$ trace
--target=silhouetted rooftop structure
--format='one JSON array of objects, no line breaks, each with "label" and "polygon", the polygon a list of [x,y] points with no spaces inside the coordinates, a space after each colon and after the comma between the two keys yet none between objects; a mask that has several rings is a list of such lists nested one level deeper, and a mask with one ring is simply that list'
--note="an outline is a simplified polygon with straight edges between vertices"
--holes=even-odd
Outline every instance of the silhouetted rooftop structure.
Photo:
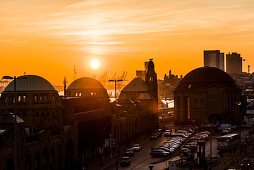
[{"label": "silhouetted rooftop structure", "polygon": [[179,84],[176,89],[178,90],[183,89],[187,89],[189,88],[191,90],[208,85],[217,84],[221,84],[232,87],[237,87],[237,86],[235,82],[231,76],[225,72],[217,68],[213,67],[201,67],[194,70],[189,73],[183,78]]},{"label": "silhouetted rooftop structure", "polygon": [[[16,80],[16,91],[56,91],[52,84],[45,79],[39,76],[35,75],[25,75],[24,78],[19,79],[18,77]],[[14,91],[14,81],[11,81],[8,86],[5,88],[4,92],[9,92]]]},{"label": "silhouetted rooftop structure", "polygon": [[83,77],[81,78],[80,78],[71,83],[67,89],[67,96],[71,97],[76,96],[93,96],[109,98],[106,90],[102,84],[97,80],[89,77]]}]

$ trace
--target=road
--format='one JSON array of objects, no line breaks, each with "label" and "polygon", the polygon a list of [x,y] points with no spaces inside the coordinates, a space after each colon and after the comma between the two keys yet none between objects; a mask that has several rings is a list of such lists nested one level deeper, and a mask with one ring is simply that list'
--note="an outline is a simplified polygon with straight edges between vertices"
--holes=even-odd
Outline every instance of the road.
[{"label": "road", "polygon": [[[150,155],[151,148],[154,147],[163,145],[163,143],[169,139],[171,138],[169,137],[165,137],[163,136],[156,140],[152,140],[148,139],[144,142],[143,141],[142,150],[139,152],[135,152],[134,156],[132,157],[131,158],[131,162],[130,166],[126,167],[120,167],[119,165],[119,170],[125,170],[129,169],[138,170],[145,170],[149,169],[149,165],[153,165],[154,166],[153,170],[160,170],[165,168],[166,166],[167,161],[162,161],[163,158],[152,158]],[[115,164],[112,165],[104,170],[115,170],[116,168]],[[156,162],[161,162],[159,163],[154,163]],[[177,156],[176,158],[173,159],[177,159]],[[178,159],[180,158],[179,156]]]},{"label": "road", "polygon": [[[168,161],[178,160],[180,159],[179,155],[176,155],[176,156],[166,160],[162,158],[152,158],[150,155],[151,147],[154,147],[163,145],[163,143],[169,139],[171,138],[169,137],[165,137],[163,136],[156,140],[152,140],[148,139],[146,141],[142,142],[142,150],[139,152],[135,152],[134,156],[132,157],[131,158],[131,162],[130,166],[126,167],[120,167],[119,165],[119,170],[149,170],[149,166],[152,165],[153,165],[153,170],[162,170],[166,168],[167,166]],[[212,148],[212,155],[213,157],[217,156],[217,141],[218,140],[214,139],[212,141],[212,146],[211,148],[210,146],[210,142],[209,140],[206,144],[206,157],[209,157],[210,155],[210,149]],[[114,170],[116,169],[116,165],[114,164],[113,164],[105,169],[106,170]]]}]

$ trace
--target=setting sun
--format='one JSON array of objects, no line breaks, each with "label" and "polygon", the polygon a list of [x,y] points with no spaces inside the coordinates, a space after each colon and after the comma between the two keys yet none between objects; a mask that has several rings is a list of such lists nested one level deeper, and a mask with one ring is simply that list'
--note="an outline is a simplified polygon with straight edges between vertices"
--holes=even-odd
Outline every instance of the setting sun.
[{"label": "setting sun", "polygon": [[97,59],[92,59],[90,63],[91,68],[96,69],[98,69],[100,66],[100,61]]}]

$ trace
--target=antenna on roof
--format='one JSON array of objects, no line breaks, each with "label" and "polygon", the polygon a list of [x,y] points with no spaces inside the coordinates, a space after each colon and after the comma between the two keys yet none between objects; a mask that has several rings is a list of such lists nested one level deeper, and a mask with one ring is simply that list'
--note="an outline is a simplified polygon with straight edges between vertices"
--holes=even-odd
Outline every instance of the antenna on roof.
[{"label": "antenna on roof", "polygon": [[148,59],[151,61],[154,59],[152,58]]}]

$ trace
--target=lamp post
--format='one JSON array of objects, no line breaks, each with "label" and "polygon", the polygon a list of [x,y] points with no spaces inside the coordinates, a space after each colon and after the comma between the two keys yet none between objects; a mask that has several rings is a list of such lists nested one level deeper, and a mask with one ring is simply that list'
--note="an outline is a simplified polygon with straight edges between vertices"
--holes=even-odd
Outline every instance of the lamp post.
[{"label": "lamp post", "polygon": [[16,106],[17,100],[16,85],[16,79],[26,79],[26,76],[21,76],[17,78],[16,77],[15,75],[14,77],[8,76],[3,76],[2,79],[6,79],[13,80],[14,88],[14,120],[15,118],[14,123],[14,145],[15,163],[14,161],[15,170],[19,169],[18,168],[17,163],[18,165],[18,153],[17,149],[18,147],[17,132],[17,119]]},{"label": "lamp post", "polygon": [[117,82],[120,82],[124,80],[120,79],[111,79],[113,80],[109,80],[109,82],[114,82],[115,84],[115,102],[117,99],[117,89],[116,88]]}]

